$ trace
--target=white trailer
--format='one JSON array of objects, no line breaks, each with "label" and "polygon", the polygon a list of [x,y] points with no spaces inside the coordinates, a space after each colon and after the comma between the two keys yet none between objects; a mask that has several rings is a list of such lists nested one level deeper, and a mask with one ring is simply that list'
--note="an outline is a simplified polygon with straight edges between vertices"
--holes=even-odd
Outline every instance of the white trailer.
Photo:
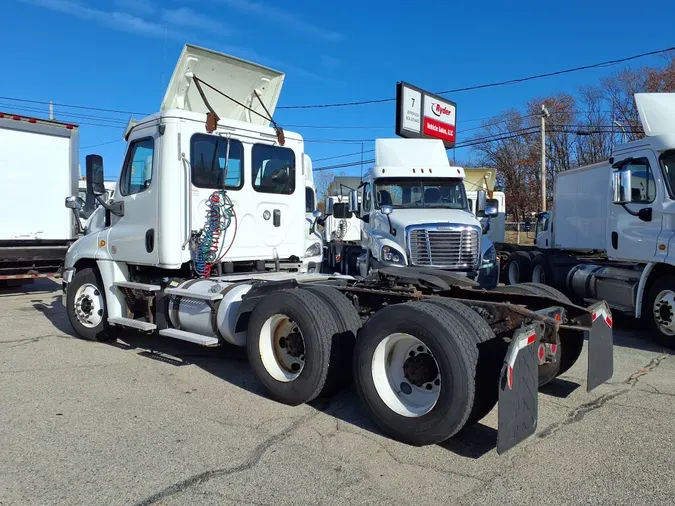
[{"label": "white trailer", "polygon": [[[81,237],[67,252],[64,274],[67,314],[76,334],[91,340],[112,340],[123,331],[138,330],[205,346],[232,345],[246,347],[251,370],[272,399],[295,406],[347,386],[353,378],[365,410],[385,433],[407,443],[419,445],[441,442],[479,420],[499,402],[498,452],[503,452],[534,432],[537,418],[537,383],[542,367],[560,375],[577,360],[586,331],[590,334],[588,390],[608,380],[613,372],[611,314],[603,301],[586,308],[569,304],[549,289],[533,296],[476,289],[466,277],[451,272],[408,266],[373,271],[368,279],[298,272],[306,245],[306,177],[303,164],[304,142],[299,134],[282,131],[272,120],[284,75],[268,68],[187,44],[176,67],[160,112],[139,121],[127,131],[128,148],[113,202],[101,202],[106,214],[101,228]],[[86,156],[88,193],[103,196],[103,161],[99,155]],[[552,345],[564,350],[559,362],[553,363],[544,351]],[[77,208],[78,201],[70,198],[67,204]]]},{"label": "white trailer", "polygon": [[9,285],[21,284],[38,277],[58,277],[68,247],[77,237],[78,227],[75,216],[63,204],[64,196],[77,194],[79,169],[78,162],[78,126],[49,120],[43,120],[12,114],[0,113],[0,228],[0,284]]},{"label": "white trailer", "polygon": [[555,180],[553,211],[538,214],[534,248],[511,248],[507,271],[509,284],[532,280],[546,283],[564,290],[577,301],[606,300],[614,310],[638,318],[643,318],[657,340],[665,346],[675,348],[675,263],[670,247],[675,245],[675,122],[675,94],[636,94],[635,99],[646,137],[617,147],[608,161],[560,173]]}]

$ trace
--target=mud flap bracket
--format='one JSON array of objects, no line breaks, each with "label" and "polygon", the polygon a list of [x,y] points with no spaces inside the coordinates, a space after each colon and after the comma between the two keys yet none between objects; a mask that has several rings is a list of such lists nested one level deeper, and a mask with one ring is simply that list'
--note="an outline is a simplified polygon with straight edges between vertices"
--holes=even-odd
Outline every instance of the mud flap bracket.
[{"label": "mud flap bracket", "polygon": [[544,323],[536,322],[516,330],[508,348],[500,376],[498,408],[498,430],[497,451],[499,455],[505,452],[533,434],[537,428],[538,410],[538,344],[542,338],[544,331]]}]

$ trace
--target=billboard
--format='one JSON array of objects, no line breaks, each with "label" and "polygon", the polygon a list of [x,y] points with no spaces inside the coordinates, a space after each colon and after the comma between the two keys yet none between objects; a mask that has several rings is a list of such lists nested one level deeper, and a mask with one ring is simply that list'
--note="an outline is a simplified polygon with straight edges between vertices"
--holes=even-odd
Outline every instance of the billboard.
[{"label": "billboard", "polygon": [[397,86],[396,105],[396,135],[406,138],[430,138],[442,140],[446,148],[454,148],[456,136],[456,103],[444,98],[404,82],[398,82]]}]

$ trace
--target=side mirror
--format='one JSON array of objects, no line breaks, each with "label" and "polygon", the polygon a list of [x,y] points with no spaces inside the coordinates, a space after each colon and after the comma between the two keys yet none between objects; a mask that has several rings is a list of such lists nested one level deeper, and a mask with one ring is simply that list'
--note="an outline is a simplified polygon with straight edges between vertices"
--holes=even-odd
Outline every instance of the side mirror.
[{"label": "side mirror", "polygon": [[86,155],[86,169],[87,189],[87,193],[96,196],[101,196],[105,194],[104,175],[103,158],[99,155]]},{"label": "side mirror", "polygon": [[77,196],[70,196],[65,198],[65,207],[71,209],[78,211],[82,209],[85,205],[84,201],[81,197]]},{"label": "side mirror", "polygon": [[388,205],[383,205],[385,206],[381,206],[381,213],[387,216],[393,213],[393,207]]},{"label": "side mirror", "polygon": [[476,216],[485,216],[486,207],[487,195],[484,190],[479,190],[477,193]]},{"label": "side mirror", "polygon": [[613,203],[623,205],[631,202],[632,176],[630,170],[619,170],[614,172],[613,171],[612,179],[613,199]]},{"label": "side mirror", "polygon": [[496,199],[487,199],[484,211],[484,216],[489,217],[496,217],[498,214],[498,200]]},{"label": "side mirror", "polygon": [[322,212],[318,210],[314,210],[312,213],[312,216],[316,219],[320,219],[322,216],[323,215]]},{"label": "side mirror", "polygon": [[358,201],[358,191],[356,190],[350,190],[349,197],[349,211],[353,213],[357,213],[357,215],[360,211],[360,207]]}]

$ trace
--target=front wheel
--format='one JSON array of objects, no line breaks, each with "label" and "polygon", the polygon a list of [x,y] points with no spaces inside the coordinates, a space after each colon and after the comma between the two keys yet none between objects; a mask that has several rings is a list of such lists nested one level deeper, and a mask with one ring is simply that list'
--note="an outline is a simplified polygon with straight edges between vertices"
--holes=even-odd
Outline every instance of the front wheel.
[{"label": "front wheel", "polygon": [[94,268],[86,268],[76,272],[68,288],[66,299],[66,305],[69,321],[78,335],[85,339],[95,341],[105,341],[114,340],[117,336],[118,330],[107,322],[108,317],[105,294],[100,276]]},{"label": "front wheel", "polygon": [[670,349],[675,349],[675,276],[671,275],[667,275],[658,279],[654,282],[649,290],[647,298],[643,308],[643,318],[646,318],[651,331],[651,335],[654,341]]}]

